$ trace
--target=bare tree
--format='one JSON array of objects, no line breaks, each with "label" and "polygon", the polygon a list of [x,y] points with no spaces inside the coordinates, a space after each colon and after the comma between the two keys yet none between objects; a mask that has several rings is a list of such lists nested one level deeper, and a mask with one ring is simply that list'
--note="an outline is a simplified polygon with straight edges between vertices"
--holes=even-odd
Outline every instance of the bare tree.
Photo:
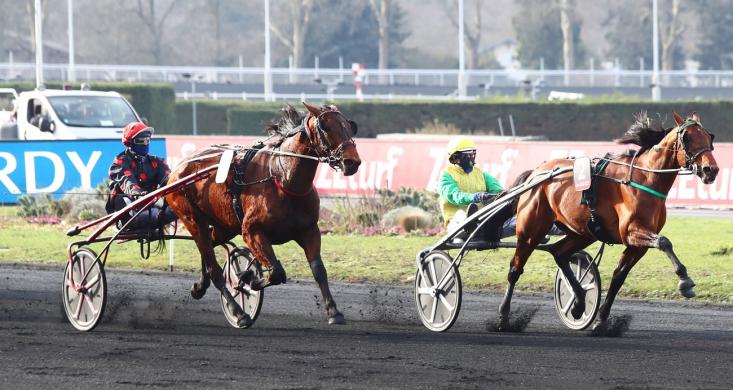
[{"label": "bare tree", "polygon": [[672,0],[672,7],[664,12],[660,12],[660,18],[659,23],[661,46],[661,66],[663,70],[672,70],[674,58],[673,57],[675,45],[679,43],[679,39],[686,28],[686,26],[681,19],[681,9],[679,0]]},{"label": "bare tree", "polygon": [[137,0],[137,8],[133,9],[136,14],[150,33],[152,38],[152,47],[151,51],[156,64],[161,65],[164,57],[164,47],[163,43],[164,27],[166,22],[178,0],[170,0],[167,7],[158,18],[156,12],[156,0]]},{"label": "bare tree", "polygon": [[369,4],[378,24],[378,35],[379,39],[378,48],[378,69],[385,69],[388,67],[389,55],[389,28],[391,0],[369,0]]},{"label": "bare tree", "polygon": [[314,5],[314,0],[288,0],[288,9],[289,15],[285,18],[291,22],[289,26],[290,31],[289,35],[272,23],[270,25],[271,30],[282,44],[286,46],[291,51],[293,58],[293,65],[296,69],[302,67],[303,63],[304,44],[309,25],[311,21],[311,17]]},{"label": "bare tree", "polygon": [[575,54],[574,41],[574,29],[575,17],[574,12],[575,0],[559,0],[560,6],[560,21],[563,38],[563,59],[564,69],[567,71],[574,68],[574,60]]},{"label": "bare tree", "polygon": [[[475,69],[479,67],[480,59],[480,47],[482,36],[482,11],[485,1],[479,0],[474,0],[470,2],[469,7],[473,6],[473,12],[466,13],[468,17],[464,17],[464,34],[465,40],[464,45],[466,52],[468,69]],[[453,26],[459,28],[457,14],[457,0],[447,0],[444,4],[445,11]]]}]

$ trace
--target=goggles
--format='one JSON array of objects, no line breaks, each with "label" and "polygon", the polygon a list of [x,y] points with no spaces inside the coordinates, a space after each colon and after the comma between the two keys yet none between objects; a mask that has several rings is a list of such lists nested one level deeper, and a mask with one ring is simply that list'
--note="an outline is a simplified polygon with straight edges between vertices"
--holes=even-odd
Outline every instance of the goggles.
[{"label": "goggles", "polygon": [[150,142],[151,138],[149,137],[139,137],[133,139],[132,142],[134,144],[148,145]]}]

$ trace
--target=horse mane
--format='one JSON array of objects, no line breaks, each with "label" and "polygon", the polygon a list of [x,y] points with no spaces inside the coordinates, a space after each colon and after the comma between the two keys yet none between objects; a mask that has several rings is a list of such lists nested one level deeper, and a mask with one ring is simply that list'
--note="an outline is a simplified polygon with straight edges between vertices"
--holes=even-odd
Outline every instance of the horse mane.
[{"label": "horse mane", "polygon": [[635,121],[621,138],[615,140],[616,143],[623,144],[634,144],[640,146],[642,152],[659,143],[667,134],[673,128],[665,129],[662,125],[662,120],[658,113],[656,118],[650,118],[645,110],[634,115]]},{"label": "horse mane", "polygon": [[271,136],[278,136],[278,139],[272,144],[275,146],[280,146],[285,139],[293,129],[300,125],[304,117],[291,105],[289,104],[282,108],[280,117],[268,123],[264,129],[267,134]]}]

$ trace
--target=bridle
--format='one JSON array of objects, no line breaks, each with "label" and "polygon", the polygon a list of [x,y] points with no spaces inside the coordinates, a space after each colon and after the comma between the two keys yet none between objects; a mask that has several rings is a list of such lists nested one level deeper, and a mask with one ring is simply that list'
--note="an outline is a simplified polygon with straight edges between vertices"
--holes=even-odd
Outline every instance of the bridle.
[{"label": "bridle", "polygon": [[[675,144],[675,148],[679,145],[681,146],[682,150],[685,154],[685,163],[684,168],[689,170],[696,171],[697,169],[695,161],[702,153],[714,151],[713,142],[714,136],[697,121],[689,117],[684,123],[677,128],[677,143]],[[711,137],[710,145],[700,149],[693,154],[689,151],[685,142],[684,135],[690,126],[697,126]]]},{"label": "bridle", "polygon": [[313,132],[308,127],[308,123],[313,114],[310,113],[304,118],[299,130],[306,134],[308,140],[320,162],[324,162],[336,170],[340,170],[343,161],[345,148],[349,146],[356,146],[355,142],[351,136],[347,136],[344,132],[344,126],[341,127],[342,134],[346,139],[336,147],[328,140],[327,133],[328,130],[323,127],[322,123],[325,116],[334,114],[343,117],[343,114],[337,109],[331,108],[318,114],[315,118]]}]

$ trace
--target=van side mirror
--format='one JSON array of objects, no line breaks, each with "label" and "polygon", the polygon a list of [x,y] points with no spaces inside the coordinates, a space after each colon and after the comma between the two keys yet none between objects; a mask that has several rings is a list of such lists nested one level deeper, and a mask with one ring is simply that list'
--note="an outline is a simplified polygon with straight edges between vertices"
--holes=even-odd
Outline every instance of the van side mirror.
[{"label": "van side mirror", "polygon": [[46,132],[53,133],[55,130],[55,125],[54,121],[49,118],[48,116],[43,116],[45,117],[41,118],[41,122],[39,127],[42,132]]},{"label": "van side mirror", "polygon": [[144,124],[148,125],[150,124],[148,118],[146,117],[141,117],[141,120]]}]

